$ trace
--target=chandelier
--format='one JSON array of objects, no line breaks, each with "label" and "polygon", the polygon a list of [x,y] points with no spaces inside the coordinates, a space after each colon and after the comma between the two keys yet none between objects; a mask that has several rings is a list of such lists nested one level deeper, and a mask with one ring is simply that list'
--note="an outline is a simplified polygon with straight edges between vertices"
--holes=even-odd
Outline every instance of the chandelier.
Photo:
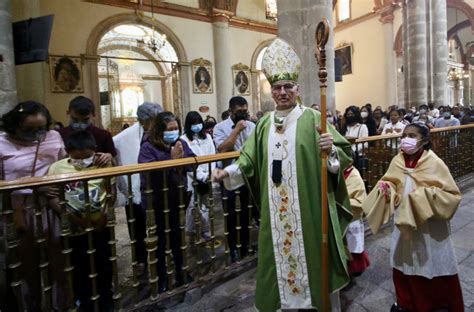
[{"label": "chandelier", "polygon": [[151,36],[147,35],[140,39],[136,39],[139,47],[147,47],[156,54],[158,52],[163,48],[166,43],[166,38],[168,37],[164,34],[157,37],[159,38],[156,37],[155,25],[154,8],[154,2],[153,0],[149,3],[151,3],[151,11],[152,29]]},{"label": "chandelier", "polygon": [[457,81],[469,78],[469,76],[468,72],[460,68],[451,68],[448,73],[448,78],[447,76],[448,81]]}]

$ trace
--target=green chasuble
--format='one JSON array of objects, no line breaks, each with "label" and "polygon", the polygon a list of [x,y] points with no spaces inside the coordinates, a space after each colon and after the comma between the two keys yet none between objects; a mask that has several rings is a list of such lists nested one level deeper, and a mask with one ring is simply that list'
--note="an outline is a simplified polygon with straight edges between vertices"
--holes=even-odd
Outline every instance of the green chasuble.
[{"label": "green chasuble", "polygon": [[[259,239],[256,306],[261,311],[274,311],[281,308],[295,308],[322,307],[321,287],[322,283],[321,182],[321,161],[319,143],[319,135],[316,129],[320,124],[320,112],[298,106],[288,115],[284,133],[277,133],[273,120],[274,113],[267,115],[260,120],[255,130],[246,142],[236,163],[251,191],[261,212]],[[351,209],[343,176],[343,172],[350,162],[351,149],[350,144],[330,125],[329,130],[333,136],[340,165],[338,174],[328,173],[328,199],[330,211],[329,242],[329,271],[331,292],[338,291],[348,283],[347,260],[343,240],[348,225],[352,218]],[[283,183],[276,185],[271,178],[271,162],[275,153],[282,145],[288,147],[283,153],[284,162],[282,167]]]}]

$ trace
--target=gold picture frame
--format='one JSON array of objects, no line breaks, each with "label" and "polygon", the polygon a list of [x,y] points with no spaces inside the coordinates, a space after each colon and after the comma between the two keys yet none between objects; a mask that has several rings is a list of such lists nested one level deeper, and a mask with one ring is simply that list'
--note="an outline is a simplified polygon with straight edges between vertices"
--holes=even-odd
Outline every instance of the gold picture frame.
[{"label": "gold picture frame", "polygon": [[83,78],[83,70],[82,68],[83,62],[81,57],[69,56],[50,55],[49,60],[51,83],[51,91],[55,93],[84,93]]},{"label": "gold picture frame", "polygon": [[240,64],[233,65],[232,68],[233,90],[233,95],[237,95],[248,96],[251,94],[251,74],[249,66],[239,63]]},{"label": "gold picture frame", "polygon": [[348,43],[345,43],[335,48],[335,57],[340,59],[341,64],[342,74],[343,75],[353,74],[353,45]]},{"label": "gold picture frame", "polygon": [[213,85],[212,66],[211,62],[202,58],[196,59],[191,62],[192,67],[192,71],[193,77],[192,75],[193,87],[193,93],[198,94],[213,94]]}]

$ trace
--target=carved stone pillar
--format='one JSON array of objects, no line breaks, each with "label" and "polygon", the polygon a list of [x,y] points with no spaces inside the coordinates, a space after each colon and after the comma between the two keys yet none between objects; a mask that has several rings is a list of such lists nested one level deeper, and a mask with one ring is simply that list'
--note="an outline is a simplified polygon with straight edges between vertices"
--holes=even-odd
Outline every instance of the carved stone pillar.
[{"label": "carved stone pillar", "polygon": [[230,38],[229,23],[230,12],[213,9],[213,32],[215,65],[214,63],[217,102],[217,112],[219,116],[228,109],[228,103],[232,95],[232,82]]},{"label": "carved stone pillar", "polygon": [[[299,79],[300,89],[300,95],[303,101],[304,105],[309,106],[320,101],[320,94],[318,72],[319,67],[314,56],[315,42],[315,30],[318,23],[325,17],[332,26],[332,20],[333,0],[312,0],[314,1],[296,0],[291,1],[283,0],[278,0],[278,36],[292,45],[300,58],[302,63]],[[332,27],[326,48],[328,77],[327,99],[328,109],[334,109],[335,105],[334,49],[334,33]]]},{"label": "carved stone pillar", "polygon": [[431,55],[432,59],[431,74],[431,98],[436,106],[444,105],[448,105],[447,96],[447,69],[448,53],[447,30],[447,5],[446,1],[438,1],[435,3],[430,3],[430,14],[431,18],[430,21],[431,29],[430,33],[431,37]]},{"label": "carved stone pillar", "polygon": [[393,12],[393,8],[389,8],[387,12],[383,13],[380,19],[383,28],[384,38],[384,59],[386,72],[385,81],[386,96],[385,97],[385,105],[388,106],[398,104],[397,97],[397,79],[396,62],[395,53],[393,50],[394,33],[393,24],[394,17]]},{"label": "carved stone pillar", "polygon": [[15,68],[14,52],[13,43],[12,22],[10,10],[10,0],[0,0],[0,33],[2,34],[0,37],[0,118],[4,114],[9,111],[17,104],[17,100]]}]

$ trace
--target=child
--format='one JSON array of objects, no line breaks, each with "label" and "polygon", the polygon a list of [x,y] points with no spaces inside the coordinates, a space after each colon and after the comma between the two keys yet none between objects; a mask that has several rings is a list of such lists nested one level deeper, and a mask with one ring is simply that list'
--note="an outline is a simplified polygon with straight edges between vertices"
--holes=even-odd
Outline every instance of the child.
[{"label": "child", "polygon": [[[70,245],[72,249],[71,259],[73,268],[73,280],[74,300],[79,306],[79,311],[93,311],[93,303],[90,299],[92,295],[91,279],[89,277],[90,271],[89,256],[87,252],[89,250],[87,233],[84,231],[87,225],[84,190],[83,181],[76,181],[67,184],[65,188],[65,198],[67,202],[67,211],[71,224],[72,234],[70,240]],[[111,180],[111,189],[109,190],[105,179],[88,180],[91,218],[91,223],[94,229],[92,233],[93,239],[93,249],[95,249],[95,264],[97,288],[99,296],[99,311],[113,311],[112,290],[112,267],[108,260],[110,256],[109,237],[109,232],[105,229],[107,208],[114,202],[115,192],[115,182]],[[64,174],[80,172],[97,168],[94,164],[96,144],[93,135],[86,131],[78,131],[71,134],[66,141],[65,146],[69,157],[51,164],[48,175]],[[54,210],[60,211],[59,198],[53,198],[50,203]],[[112,193],[112,201],[107,200],[107,192]]]},{"label": "child", "polygon": [[367,252],[364,249],[364,242],[365,236],[364,225],[362,221],[361,209],[362,203],[367,196],[364,182],[358,170],[351,164],[344,172],[345,181],[354,215],[353,220],[349,225],[346,235],[346,237],[348,248],[351,254],[351,259],[348,264],[349,274],[352,276],[359,276],[370,264]]},{"label": "child", "polygon": [[404,130],[401,142],[401,151],[392,161],[387,172],[376,185],[362,205],[372,231],[377,232],[381,224],[388,222],[391,214],[394,214],[394,227],[392,235],[391,254],[391,264],[393,268],[393,279],[396,291],[397,301],[392,307],[391,311],[408,311],[427,312],[442,309],[452,312],[465,311],[458,274],[457,262],[450,236],[449,221],[457,209],[461,199],[461,194],[446,165],[430,148],[429,127],[420,123],[414,123],[407,126]]}]

